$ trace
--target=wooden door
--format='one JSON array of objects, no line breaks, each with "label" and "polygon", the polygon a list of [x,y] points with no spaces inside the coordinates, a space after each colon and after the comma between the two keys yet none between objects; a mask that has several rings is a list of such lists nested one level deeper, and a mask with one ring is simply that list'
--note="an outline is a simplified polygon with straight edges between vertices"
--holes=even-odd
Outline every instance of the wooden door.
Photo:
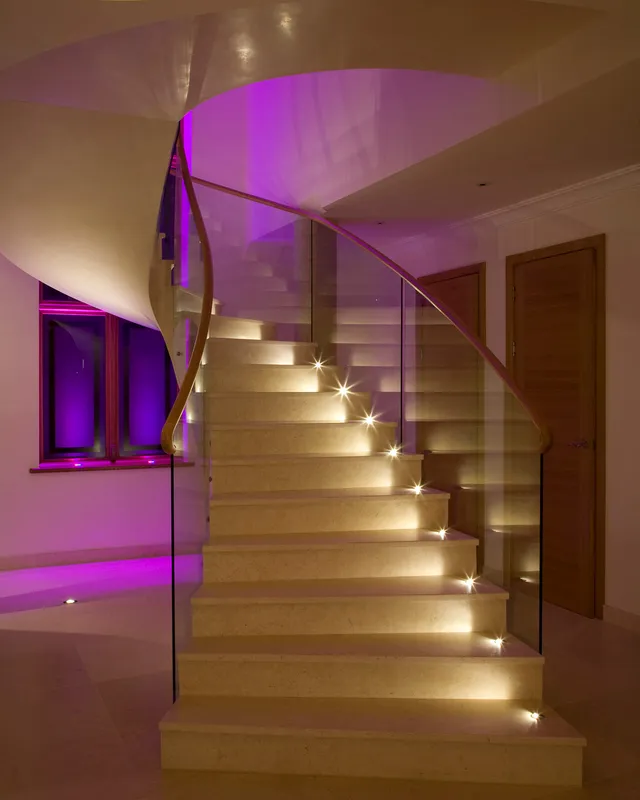
[{"label": "wooden door", "polygon": [[449,309],[455,313],[472,334],[484,341],[485,334],[484,327],[485,292],[484,275],[484,264],[478,264],[463,268],[425,276],[419,279],[420,284],[424,286],[436,300],[441,300]]},{"label": "wooden door", "polygon": [[586,616],[594,616],[596,609],[596,487],[599,307],[601,250],[602,239],[589,240],[514,257],[508,262],[508,282],[511,325],[511,366],[517,383],[551,428],[553,444],[543,461],[543,591],[545,600]]}]

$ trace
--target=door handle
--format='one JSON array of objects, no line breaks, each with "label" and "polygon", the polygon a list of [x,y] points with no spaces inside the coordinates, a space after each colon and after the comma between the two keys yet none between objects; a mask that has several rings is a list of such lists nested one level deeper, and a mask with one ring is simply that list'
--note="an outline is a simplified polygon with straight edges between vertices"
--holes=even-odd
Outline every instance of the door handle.
[{"label": "door handle", "polygon": [[581,440],[577,440],[569,443],[569,447],[577,449],[591,449],[591,443],[587,440],[583,439]]}]

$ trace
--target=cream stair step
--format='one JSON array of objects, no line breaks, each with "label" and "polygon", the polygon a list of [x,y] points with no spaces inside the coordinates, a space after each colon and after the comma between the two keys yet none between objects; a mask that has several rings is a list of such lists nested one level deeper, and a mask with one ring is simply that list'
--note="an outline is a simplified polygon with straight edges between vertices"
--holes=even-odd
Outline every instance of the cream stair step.
[{"label": "cream stair step", "polygon": [[513,396],[508,396],[506,392],[488,392],[480,390],[467,392],[427,391],[411,394],[405,399],[406,418],[411,421],[467,420],[474,421],[528,421],[529,419],[524,409]]},{"label": "cream stair step", "polygon": [[220,581],[277,581],[295,579],[375,578],[448,575],[463,578],[474,573],[476,566],[476,551],[478,539],[450,530],[443,540],[436,531],[389,531],[318,533],[297,533],[264,537],[259,535],[217,535],[203,548],[204,582],[209,583]]},{"label": "cream stair step", "polygon": [[[402,337],[399,321],[399,312],[397,312],[397,324],[350,324],[340,323],[336,326],[331,338],[332,342],[339,345],[348,344],[366,344],[393,345],[399,348]],[[441,324],[431,324],[428,331],[421,333],[420,337],[422,345],[466,345],[466,347],[471,348],[462,335],[453,325]]]},{"label": "cream stair step", "polygon": [[[220,295],[226,307],[240,307],[249,309],[258,308],[266,310],[273,309],[295,309],[302,308],[309,309],[311,300],[309,292],[302,287],[298,288],[291,280],[285,288],[260,288],[250,283],[245,288],[234,283],[228,283],[223,286]],[[255,316],[255,312],[251,312],[251,316]]]},{"label": "cream stair step", "polygon": [[[209,338],[242,339],[252,340],[271,339],[275,338],[276,327],[273,323],[258,319],[224,315],[220,313],[214,313],[210,319]],[[183,316],[187,318],[195,325],[199,323],[201,314],[200,310],[183,312]]]},{"label": "cream stair step", "polygon": [[542,693],[542,674],[544,659],[535,651],[511,636],[497,647],[493,639],[483,633],[457,633],[453,634],[398,634],[378,635],[217,637],[194,639],[187,651],[179,656],[180,695],[276,697],[468,699],[541,701]]},{"label": "cream stair step", "polygon": [[539,481],[523,484],[511,483],[501,483],[465,484],[456,489],[451,489],[452,507],[455,511],[456,524],[460,525],[466,531],[475,532],[478,524],[487,526],[491,529],[510,529],[514,527],[536,527],[540,521],[540,490]]},{"label": "cream stair step", "polygon": [[491,700],[442,700],[289,698],[201,697],[182,696],[161,722],[163,768],[176,769],[420,779],[438,781],[575,786],[580,785],[584,739],[555,713],[544,708],[545,718],[533,724],[527,704],[517,701]]},{"label": "cream stair step", "polygon": [[424,458],[423,474],[426,480],[439,487],[479,486],[486,484],[497,484],[506,474],[513,483],[534,485],[539,482],[540,470],[540,452],[522,452],[514,451],[486,452],[451,451],[453,452],[425,452]]},{"label": "cream stair step", "polygon": [[378,423],[370,427],[358,421],[348,422],[305,422],[273,422],[217,424],[206,426],[211,456],[216,459],[247,456],[322,453],[366,454],[386,451],[395,443],[396,427],[394,423]]},{"label": "cream stair step", "polygon": [[229,271],[215,276],[215,286],[217,295],[224,300],[229,295],[245,295],[249,293],[260,296],[264,292],[287,292],[289,288],[289,281],[273,274],[251,274],[241,266]]},{"label": "cream stair step", "polygon": [[441,576],[372,579],[260,581],[239,583],[225,582],[202,585],[192,597],[193,633],[195,637],[218,636],[295,635],[421,633],[450,633],[476,631],[490,632],[491,636],[501,636],[505,632],[507,592],[481,578],[470,589],[461,579]]},{"label": "cream stair step", "polygon": [[416,426],[417,449],[421,451],[443,452],[458,451],[476,452],[505,450],[527,452],[539,452],[540,444],[540,432],[529,420],[503,422],[493,421],[481,422],[470,420],[448,420],[419,421]]},{"label": "cream stair step", "polygon": [[[476,393],[482,390],[482,370],[476,368],[442,367],[421,368],[406,364],[404,372],[404,389],[407,402],[413,393],[419,395],[427,392]],[[401,372],[398,366],[359,366],[350,368],[349,379],[359,391],[390,393],[399,393],[401,388]]]},{"label": "cream stair step", "polygon": [[220,392],[292,392],[315,392],[324,389],[334,389],[339,386],[342,373],[338,367],[325,366],[322,370],[317,370],[311,365],[286,365],[236,364],[232,370],[226,365],[207,364],[203,369],[205,387],[207,391]]},{"label": "cream stair step", "polygon": [[453,345],[428,343],[421,346],[405,347],[403,353],[398,345],[363,343],[365,344],[336,344],[337,362],[346,367],[400,367],[402,357],[405,371],[407,373],[418,367],[422,369],[431,367],[448,368],[466,368],[478,365],[480,357],[470,344],[462,342]]},{"label": "cream stair step", "polygon": [[351,392],[347,398],[342,398],[335,390],[312,392],[259,392],[233,393],[207,392],[206,399],[207,419],[212,423],[269,422],[342,422],[349,420],[362,420],[370,410],[371,402],[368,393]]},{"label": "cream stair step", "polygon": [[[400,326],[400,306],[390,307],[376,307],[371,305],[367,307],[348,307],[338,308],[336,314],[336,326],[359,325],[379,325]],[[412,324],[419,325],[443,325],[454,327],[450,321],[435,308],[426,306],[412,311],[406,319],[410,319]]]},{"label": "cream stair step", "polygon": [[311,312],[308,303],[303,305],[295,306],[266,306],[256,303],[256,305],[243,305],[238,307],[237,316],[256,318],[273,323],[284,323],[288,324],[295,323],[310,323],[311,317]]},{"label": "cream stair step", "polygon": [[203,363],[218,366],[225,365],[234,366],[240,364],[279,365],[300,365],[313,366],[316,345],[312,343],[292,342],[283,342],[271,340],[249,340],[214,338],[210,338],[206,344]]},{"label": "cream stair step", "polygon": [[372,488],[395,487],[408,488],[422,483],[422,455],[410,455],[391,458],[385,454],[356,455],[347,453],[311,453],[298,455],[260,456],[250,458],[213,459],[211,463],[212,486],[213,494],[334,489],[356,488],[363,485]]},{"label": "cream stair step", "polygon": [[314,532],[408,528],[438,530],[447,526],[448,493],[426,488],[419,496],[408,490],[394,487],[370,488],[360,488],[241,494],[234,493],[214,496],[210,503],[210,522],[213,535],[264,534],[294,533],[299,531]]}]

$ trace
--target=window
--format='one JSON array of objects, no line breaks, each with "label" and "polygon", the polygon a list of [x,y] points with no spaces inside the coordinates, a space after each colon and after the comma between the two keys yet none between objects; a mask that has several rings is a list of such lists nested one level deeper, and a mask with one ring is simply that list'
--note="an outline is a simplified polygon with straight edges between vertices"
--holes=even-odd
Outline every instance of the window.
[{"label": "window", "polygon": [[160,445],[160,432],[176,395],[176,384],[169,356],[160,333],[118,318],[75,300],[41,283],[40,304],[41,351],[41,468],[75,469],[85,467],[115,468],[166,464],[167,460]]}]

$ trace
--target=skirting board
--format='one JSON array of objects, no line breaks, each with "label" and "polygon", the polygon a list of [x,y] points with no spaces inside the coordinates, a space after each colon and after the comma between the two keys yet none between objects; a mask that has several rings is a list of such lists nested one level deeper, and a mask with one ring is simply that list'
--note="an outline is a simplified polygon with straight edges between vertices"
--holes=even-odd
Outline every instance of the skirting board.
[{"label": "skirting board", "polygon": [[627,629],[636,633],[640,633],[640,615],[610,606],[605,605],[603,611],[603,620],[608,623]]}]

